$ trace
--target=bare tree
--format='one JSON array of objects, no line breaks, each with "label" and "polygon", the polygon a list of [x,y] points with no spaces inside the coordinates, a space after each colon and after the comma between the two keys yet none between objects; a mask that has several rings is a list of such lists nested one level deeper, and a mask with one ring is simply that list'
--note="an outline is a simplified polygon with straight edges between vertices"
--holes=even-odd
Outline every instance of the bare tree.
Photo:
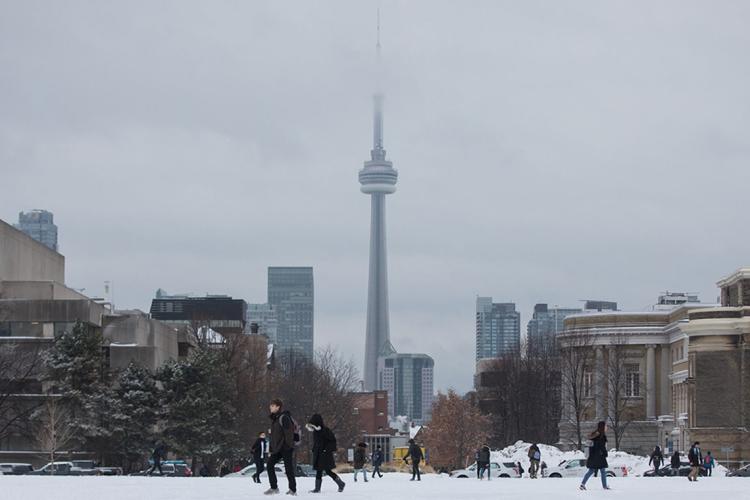
[{"label": "bare tree", "polygon": [[563,407],[562,414],[562,420],[573,426],[575,439],[573,443],[579,451],[583,449],[584,434],[582,425],[591,409],[594,394],[587,394],[587,374],[591,372],[591,368],[594,352],[592,345],[593,339],[588,335],[573,334],[560,337],[561,403]]},{"label": "bare tree", "polygon": [[39,379],[42,361],[38,343],[7,343],[3,342],[0,346],[0,441],[14,434],[28,432],[27,425],[30,415],[42,404],[39,400],[18,396],[30,392],[37,393],[41,392],[41,383]]},{"label": "bare tree", "polygon": [[58,396],[51,395],[47,395],[42,405],[35,414],[36,430],[36,437],[41,450],[45,452],[51,463],[55,462],[56,454],[67,446],[72,443],[75,435],[75,430],[71,423],[72,416]]},{"label": "bare tree", "polygon": [[620,449],[623,436],[633,419],[633,410],[629,398],[640,394],[640,379],[631,374],[631,370],[628,365],[628,346],[623,339],[617,339],[608,346],[608,360],[604,375],[607,383],[608,424],[615,438],[615,448]]}]

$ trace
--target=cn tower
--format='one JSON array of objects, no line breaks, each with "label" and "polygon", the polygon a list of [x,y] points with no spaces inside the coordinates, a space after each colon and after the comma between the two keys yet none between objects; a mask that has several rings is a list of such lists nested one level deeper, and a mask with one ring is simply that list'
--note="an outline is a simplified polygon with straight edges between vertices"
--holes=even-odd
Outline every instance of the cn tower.
[{"label": "cn tower", "polygon": [[[378,359],[381,354],[390,354],[393,350],[390,341],[388,287],[386,244],[386,226],[385,195],[395,193],[398,173],[393,167],[391,162],[386,160],[386,152],[383,146],[383,95],[378,84],[373,99],[374,108],[373,121],[373,147],[370,153],[370,160],[364,161],[364,166],[359,172],[360,190],[371,197],[371,217],[370,240],[368,298],[364,371],[364,382],[365,390],[371,391],[378,388]],[[378,33],[376,46],[378,62],[378,73],[380,69],[380,25],[378,16]]]}]

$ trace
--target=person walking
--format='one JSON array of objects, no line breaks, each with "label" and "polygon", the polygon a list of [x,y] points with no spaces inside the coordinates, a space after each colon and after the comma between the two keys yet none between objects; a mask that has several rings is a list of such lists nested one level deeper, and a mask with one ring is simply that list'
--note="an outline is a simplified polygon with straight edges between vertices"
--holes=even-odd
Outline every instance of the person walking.
[{"label": "person walking", "polygon": [[354,471],[354,482],[357,482],[357,477],[360,471],[364,477],[364,482],[368,482],[366,466],[367,458],[367,449],[366,451],[367,444],[363,442],[359,442],[357,446],[354,451],[354,459],[353,463]]},{"label": "person walking", "polygon": [[703,461],[703,464],[706,471],[706,475],[710,477],[712,476],[712,469],[713,469],[715,465],[715,461],[711,453],[711,451],[707,451]]},{"label": "person walking", "polygon": [[480,458],[481,448],[475,451],[475,455],[476,471],[477,479],[481,479],[481,475],[482,469],[480,466]]},{"label": "person walking", "polygon": [[383,478],[380,468],[382,466],[384,459],[384,455],[382,449],[379,444],[373,452],[371,457],[371,461],[373,468],[372,474],[372,478],[374,478],[377,472],[379,478]]},{"label": "person walking", "polygon": [[269,405],[271,422],[269,455],[267,466],[270,488],[263,493],[267,495],[279,494],[278,483],[275,468],[276,463],[283,461],[288,484],[287,495],[296,496],[296,484],[294,460],[295,446],[299,438],[297,426],[289,411],[283,409],[283,402],[279,399],[273,399]]},{"label": "person walking", "polygon": [[487,472],[488,480],[492,479],[491,478],[490,459],[490,449],[488,446],[484,445],[479,451],[477,466],[479,471],[479,479],[483,480],[485,471]]},{"label": "person walking", "polygon": [[408,458],[411,458],[412,473],[412,477],[409,481],[415,481],[413,480],[421,481],[421,476],[419,468],[420,463],[424,457],[421,447],[417,445],[414,439],[408,440],[409,446],[407,454],[404,458],[404,462],[408,464]]},{"label": "person walking", "polygon": [[679,469],[681,465],[681,461],[679,451],[675,451],[671,458],[671,475],[674,476],[678,476],[679,474]]},{"label": "person walking", "polygon": [[586,490],[586,484],[590,477],[598,470],[601,480],[603,489],[609,490],[610,488],[607,484],[607,466],[608,468],[607,458],[608,454],[606,446],[607,441],[606,432],[607,429],[606,422],[600,421],[597,425],[597,429],[590,434],[589,438],[592,442],[592,446],[589,447],[589,455],[587,461],[587,471],[583,478],[580,488],[582,490]]},{"label": "person walking", "polygon": [[660,447],[656,446],[650,457],[649,465],[653,465],[655,474],[660,469],[664,462],[664,457]]},{"label": "person walking", "polygon": [[688,480],[692,482],[697,482],[700,471],[701,464],[703,459],[699,445],[699,442],[695,442],[690,449],[688,455],[688,459],[690,463],[691,469],[690,473],[688,475]]},{"label": "person walking", "polygon": [[251,450],[253,457],[253,462],[256,466],[256,470],[252,477],[253,481],[259,484],[261,483],[260,476],[265,469],[265,462],[268,456],[268,445],[265,432],[260,432],[257,439],[252,446]]},{"label": "person walking", "polygon": [[148,476],[151,476],[158,467],[160,477],[163,476],[163,473],[161,465],[161,461],[166,458],[166,447],[164,443],[160,440],[155,443],[154,449],[151,456],[153,462],[151,467],[147,473]]},{"label": "person walking", "polygon": [[306,425],[307,430],[313,433],[312,460],[312,467],[316,471],[315,488],[309,493],[320,493],[322,484],[322,477],[324,473],[330,477],[338,486],[338,492],[343,492],[345,484],[333,470],[336,466],[335,461],[335,453],[337,449],[337,441],[331,429],[325,426],[322,416],[318,414],[314,414]]},{"label": "person walking", "polygon": [[541,457],[541,453],[539,448],[536,443],[530,446],[528,452],[528,456],[530,461],[529,474],[531,479],[537,478]]}]

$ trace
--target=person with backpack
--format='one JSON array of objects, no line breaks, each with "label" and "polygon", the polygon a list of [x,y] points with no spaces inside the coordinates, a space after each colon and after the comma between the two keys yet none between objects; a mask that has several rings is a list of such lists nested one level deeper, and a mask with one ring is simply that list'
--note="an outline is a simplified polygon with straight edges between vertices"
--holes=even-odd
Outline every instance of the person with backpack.
[{"label": "person with backpack", "polygon": [[270,495],[279,493],[275,467],[277,463],[283,461],[289,489],[286,494],[296,496],[296,480],[295,475],[294,452],[300,440],[300,431],[299,427],[292,417],[289,411],[283,409],[283,402],[279,399],[273,399],[269,405],[271,422],[269,455],[267,466],[270,488],[263,494]]},{"label": "person with backpack", "polygon": [[373,468],[372,475],[374,479],[376,472],[381,479],[383,476],[380,469],[384,461],[384,457],[382,449],[379,444],[373,452],[371,457],[371,461]]},{"label": "person with backpack", "polygon": [[344,492],[345,484],[333,470],[336,466],[335,461],[335,453],[337,449],[337,441],[331,429],[325,426],[321,415],[315,413],[306,425],[307,430],[313,433],[312,460],[312,467],[316,471],[315,488],[310,493],[320,493],[322,484],[322,477],[324,473],[330,477],[338,486],[338,492]]},{"label": "person with backpack", "polygon": [[713,456],[712,456],[710,451],[707,451],[703,461],[704,468],[706,471],[706,475],[710,477],[711,475],[712,477],[712,470],[715,466],[715,462]]},{"label": "person with backpack", "polygon": [[492,479],[491,478],[490,459],[490,449],[487,445],[483,445],[479,452],[478,458],[477,467],[479,471],[479,479],[483,480],[485,471],[486,471],[488,476],[488,480]]},{"label": "person with backpack", "polygon": [[607,485],[607,471],[608,465],[607,460],[608,452],[606,446],[607,441],[606,432],[607,429],[606,422],[600,421],[597,425],[597,429],[588,436],[593,445],[589,447],[589,455],[587,461],[587,471],[583,478],[580,488],[582,490],[586,490],[586,484],[590,477],[598,470],[601,480],[603,489],[608,490],[611,488]]},{"label": "person with backpack", "polygon": [[253,462],[256,466],[256,471],[252,476],[253,482],[260,484],[260,475],[265,469],[265,461],[268,456],[268,445],[265,432],[260,432],[257,439],[251,447],[251,452],[253,456]]},{"label": "person with backpack", "polygon": [[699,442],[695,442],[690,449],[688,455],[688,459],[690,463],[691,469],[690,473],[688,475],[688,480],[692,482],[697,482],[700,471],[701,464],[703,459],[699,445]]},{"label": "person with backpack", "polygon": [[538,471],[541,458],[541,453],[539,448],[537,444],[532,444],[529,449],[528,456],[530,461],[529,474],[531,479],[537,478]]},{"label": "person with backpack", "polygon": [[163,473],[161,465],[161,461],[166,458],[166,447],[164,443],[160,440],[155,443],[154,449],[151,456],[153,463],[146,475],[151,476],[158,467],[160,477],[163,476]]},{"label": "person with backpack", "polygon": [[409,446],[407,454],[403,458],[404,462],[408,464],[408,459],[411,458],[412,473],[412,477],[409,481],[415,481],[413,480],[421,481],[421,476],[419,468],[419,464],[424,457],[421,447],[417,445],[414,439],[408,440]]},{"label": "person with backpack", "polygon": [[681,465],[681,460],[680,456],[679,451],[675,451],[671,458],[671,475],[674,476],[678,476],[679,474],[679,469]]},{"label": "person with backpack", "polygon": [[660,469],[664,462],[664,457],[660,447],[656,446],[650,457],[649,465],[653,465],[655,474]]},{"label": "person with backpack", "polygon": [[357,446],[354,451],[354,459],[353,463],[354,473],[354,481],[357,482],[357,477],[360,471],[364,477],[364,482],[368,482],[367,474],[368,473],[365,467],[367,462],[367,449],[366,451],[367,444],[363,442],[359,442]]}]

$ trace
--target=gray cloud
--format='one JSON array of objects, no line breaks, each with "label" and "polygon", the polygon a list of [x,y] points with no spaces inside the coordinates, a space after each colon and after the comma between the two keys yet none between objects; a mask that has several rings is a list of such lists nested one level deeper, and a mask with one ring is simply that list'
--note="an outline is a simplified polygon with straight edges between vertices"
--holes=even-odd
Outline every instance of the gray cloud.
[{"label": "gray cloud", "polygon": [[[624,308],[643,308],[665,289],[697,290],[706,301],[715,299],[714,280],[748,261],[750,238],[740,219],[747,209],[750,150],[750,68],[747,64],[750,9],[746,2],[425,2],[382,1],[386,94],[386,149],[400,172],[399,191],[388,199],[392,334],[398,348],[434,354],[438,387],[469,388],[473,369],[473,312],[476,293],[519,302],[525,322],[535,301],[571,306],[590,296],[618,300]],[[118,305],[147,309],[154,289],[232,294],[254,302],[264,299],[267,265],[315,265],[318,345],[333,343],[361,363],[364,342],[369,202],[358,190],[356,174],[369,151],[375,3],[365,2],[67,2],[7,1],[0,8],[0,140],[1,218],[12,221],[19,209],[37,207],[55,211],[70,284],[100,294],[103,280],[114,280]]]}]

